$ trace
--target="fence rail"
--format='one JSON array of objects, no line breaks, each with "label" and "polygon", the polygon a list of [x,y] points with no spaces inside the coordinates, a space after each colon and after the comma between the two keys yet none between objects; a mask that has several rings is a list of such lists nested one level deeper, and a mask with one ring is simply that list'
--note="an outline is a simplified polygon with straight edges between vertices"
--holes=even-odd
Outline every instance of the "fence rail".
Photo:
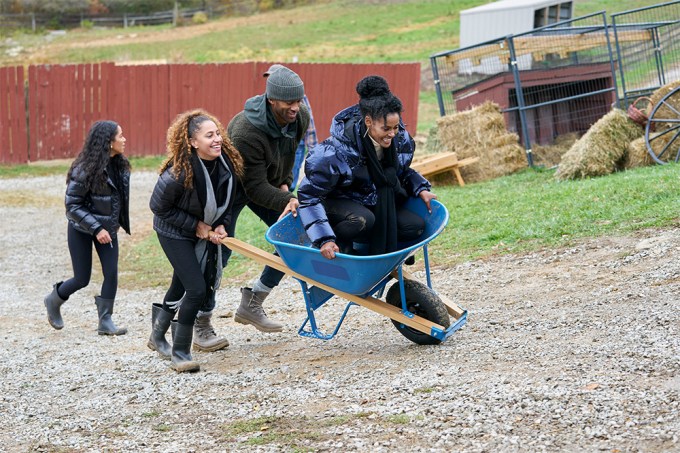
[{"label": "fence rail", "polygon": [[[660,87],[674,80],[680,79],[680,0],[658,5],[612,14],[612,27],[615,38],[620,83],[619,88],[619,95],[625,108],[638,97],[648,95]],[[621,35],[635,33],[639,38],[634,40],[621,40]]]},{"label": "fence rail", "polygon": [[585,132],[593,122],[606,113],[616,98],[613,73],[612,52],[607,31],[606,18],[602,12],[570,20],[564,21],[520,34],[507,36],[473,46],[435,55],[431,57],[441,116],[452,113],[492,100],[501,107],[508,129],[518,133],[527,152],[528,163],[533,166],[531,148],[533,144],[550,144],[557,136],[572,132]]},{"label": "fence rail", "polygon": [[[271,64],[263,62],[218,64],[118,65],[111,63],[68,65],[36,65],[28,67],[27,78],[22,67],[0,68],[0,164],[12,164],[75,157],[92,122],[106,117],[120,122],[129,141],[128,152],[132,156],[159,155],[165,152],[166,130],[173,118],[182,111],[195,108],[203,108],[216,115],[225,126],[235,114],[242,110],[246,98],[264,92],[265,81],[261,75]],[[332,117],[341,109],[357,102],[356,83],[366,75],[377,74],[386,78],[395,94],[400,97],[405,107],[403,118],[412,134],[416,131],[420,76],[420,64],[286,64],[305,81],[305,91],[311,103],[319,139],[325,139],[329,134]]]}]

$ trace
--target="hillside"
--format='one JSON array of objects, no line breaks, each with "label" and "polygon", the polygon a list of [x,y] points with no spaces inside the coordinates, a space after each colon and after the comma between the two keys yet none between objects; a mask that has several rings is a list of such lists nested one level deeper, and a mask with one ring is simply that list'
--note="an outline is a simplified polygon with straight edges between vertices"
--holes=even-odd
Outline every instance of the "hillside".
[{"label": "hillside", "polygon": [[[312,62],[344,62],[361,63],[419,61],[423,69],[419,131],[426,132],[438,116],[429,65],[429,55],[458,47],[459,11],[487,3],[482,0],[403,0],[369,1],[345,0],[320,2],[294,9],[272,11],[248,17],[221,18],[202,25],[135,27],[124,29],[79,29],[60,34],[45,32],[34,34],[16,33],[0,41],[0,65],[72,63],[111,61],[122,63],[203,63],[245,61]],[[659,3],[654,0],[584,0],[575,2],[575,17],[606,9],[609,14]]]}]

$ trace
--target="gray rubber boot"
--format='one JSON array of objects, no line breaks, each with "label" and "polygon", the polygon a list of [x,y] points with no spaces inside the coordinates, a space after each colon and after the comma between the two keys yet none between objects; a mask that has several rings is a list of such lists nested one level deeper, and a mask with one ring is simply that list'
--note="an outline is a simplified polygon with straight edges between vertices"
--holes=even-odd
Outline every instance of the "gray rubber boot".
[{"label": "gray rubber boot", "polygon": [[163,309],[161,304],[154,303],[152,306],[152,331],[149,339],[147,345],[152,351],[157,351],[160,356],[165,359],[170,359],[171,355],[171,346],[167,341],[165,335],[169,328],[175,313],[168,312]]},{"label": "gray rubber boot", "polygon": [[44,304],[47,310],[48,322],[53,328],[58,330],[62,329],[64,325],[60,310],[61,305],[65,302],[65,299],[61,299],[58,293],[57,288],[64,282],[59,282],[55,284],[54,283],[52,292],[47,295],[44,299]]},{"label": "gray rubber boot", "polygon": [[268,319],[262,305],[264,300],[270,293],[262,292],[253,292],[251,288],[241,288],[242,298],[241,302],[234,316],[235,321],[242,324],[251,324],[259,330],[265,332],[279,332],[283,330],[283,325],[275,321]]},{"label": "gray rubber boot", "polygon": [[212,313],[199,314],[194,325],[194,331],[193,346],[196,351],[213,352],[225,348],[229,346],[229,341],[225,338],[217,336],[211,322]]},{"label": "gray rubber boot", "polygon": [[114,323],[111,317],[113,313],[114,299],[104,299],[99,296],[95,296],[95,305],[96,303],[99,318],[98,333],[100,335],[123,335],[127,333],[127,328],[118,328]]},{"label": "gray rubber boot", "polygon": [[193,326],[180,324],[175,321],[172,322],[173,342],[171,356],[171,367],[178,372],[192,372],[200,370],[200,364],[192,360],[191,351],[193,331]]}]

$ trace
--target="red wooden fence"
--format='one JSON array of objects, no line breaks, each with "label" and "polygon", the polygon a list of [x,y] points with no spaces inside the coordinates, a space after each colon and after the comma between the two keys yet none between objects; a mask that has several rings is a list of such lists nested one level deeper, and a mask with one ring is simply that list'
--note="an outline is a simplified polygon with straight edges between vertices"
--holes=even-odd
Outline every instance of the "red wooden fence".
[{"label": "red wooden fence", "polygon": [[27,162],[28,158],[27,133],[27,117],[25,109],[24,76],[24,67],[0,67],[0,163],[14,164]]},{"label": "red wooden fence", "polygon": [[[231,118],[242,109],[247,98],[264,92],[265,80],[261,75],[271,63],[183,64],[130,66],[101,63],[99,64],[30,66],[28,70],[28,136],[27,140],[22,68],[0,68],[0,145],[0,163],[16,163],[74,157],[79,151],[90,125],[98,119],[113,119],[121,125],[128,140],[127,153],[133,156],[164,154],[166,129],[176,115],[188,109],[203,108],[217,116],[226,127]],[[386,78],[393,92],[400,97],[405,107],[403,116],[409,130],[414,134],[416,129],[420,74],[420,64],[288,64],[305,82],[305,91],[312,106],[319,140],[328,137],[332,117],[341,109],[357,102],[356,83],[365,75],[378,74]]]}]

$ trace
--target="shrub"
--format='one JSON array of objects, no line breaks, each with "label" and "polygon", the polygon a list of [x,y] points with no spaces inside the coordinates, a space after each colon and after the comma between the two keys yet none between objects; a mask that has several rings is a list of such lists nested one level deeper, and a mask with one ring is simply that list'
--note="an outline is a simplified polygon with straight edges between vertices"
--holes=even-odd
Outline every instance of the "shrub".
[{"label": "shrub", "polygon": [[208,17],[205,12],[200,11],[195,13],[192,17],[192,22],[195,24],[203,24],[207,22],[208,21]]}]

